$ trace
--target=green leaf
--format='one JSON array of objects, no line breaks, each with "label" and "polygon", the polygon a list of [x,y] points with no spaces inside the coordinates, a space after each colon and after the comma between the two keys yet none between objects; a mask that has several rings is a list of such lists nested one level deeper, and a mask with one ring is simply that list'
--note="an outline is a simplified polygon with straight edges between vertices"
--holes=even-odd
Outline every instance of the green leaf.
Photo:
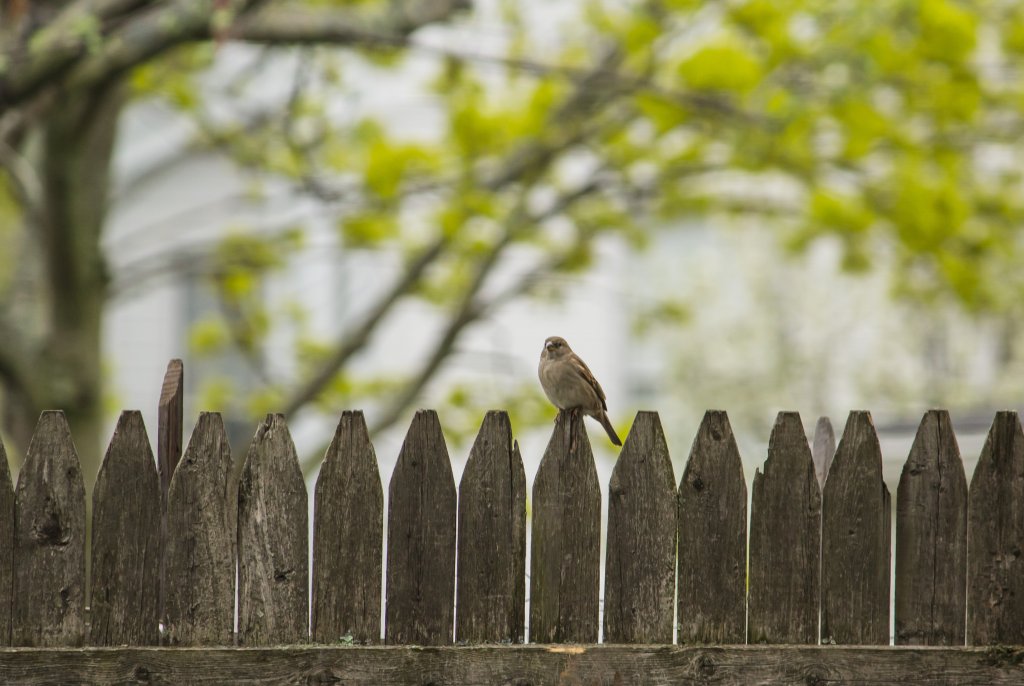
[{"label": "green leaf", "polygon": [[746,93],[757,86],[763,75],[761,63],[753,51],[734,35],[722,35],[704,44],[693,54],[680,63],[678,73],[686,85],[694,89],[727,91]]}]

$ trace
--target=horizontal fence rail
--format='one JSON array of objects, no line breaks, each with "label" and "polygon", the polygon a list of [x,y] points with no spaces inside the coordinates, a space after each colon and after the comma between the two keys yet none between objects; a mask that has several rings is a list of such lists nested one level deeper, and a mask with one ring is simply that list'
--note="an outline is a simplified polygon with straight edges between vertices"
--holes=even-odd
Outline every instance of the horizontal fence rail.
[{"label": "horizontal fence rail", "polygon": [[[388,647],[520,643],[527,637],[527,583],[530,643],[597,644],[599,633],[602,495],[582,414],[560,412],[533,485],[530,504],[532,544],[527,577],[527,481],[506,412],[487,413],[460,482],[456,485],[437,413],[420,410],[413,420],[387,488],[387,522],[376,456],[361,412],[343,412],[315,485],[313,527],[307,522],[308,496],[284,416],[271,414],[257,429],[236,479],[221,415],[201,413],[183,453],[162,427],[155,459],[140,413],[122,413],[101,468],[92,502],[91,587],[85,587],[85,491],[73,440],[62,412],[42,414],[15,486],[0,445],[0,645],[49,650],[0,649],[0,681],[17,681],[37,668],[41,684],[58,665],[95,671],[87,680],[121,679],[127,670],[161,670],[191,682],[228,680],[225,654],[239,654],[237,678],[259,674],[269,648],[306,675],[368,683],[389,670],[419,670],[439,683],[459,683],[459,674],[492,682],[574,668],[586,683],[637,683],[638,675],[664,673],[668,680],[731,675],[746,663],[765,679],[859,676],[922,683],[945,670],[979,677],[978,683],[1024,683],[1024,649],[1024,627],[1024,435],[1016,412],[997,413],[969,487],[947,412],[927,411],[903,469],[896,498],[894,571],[891,567],[892,502],[882,477],[880,445],[869,412],[851,412],[836,449],[830,426],[819,424],[812,445],[797,413],[779,413],[763,467],[754,474],[748,519],[747,485],[728,417],[721,410],[706,413],[677,483],[658,413],[639,412],[608,483],[603,626],[604,642],[642,647],[496,647],[455,654],[360,648],[358,668],[339,663],[334,650],[294,644],[373,645],[383,641]],[[897,646],[981,646],[956,652],[881,649],[890,643],[890,606]],[[743,644],[820,644],[861,648],[797,647],[766,653]],[[78,646],[136,646],[135,650],[76,652]],[[195,648],[172,658],[161,646]],[[687,648],[649,648],[674,640]]]}]

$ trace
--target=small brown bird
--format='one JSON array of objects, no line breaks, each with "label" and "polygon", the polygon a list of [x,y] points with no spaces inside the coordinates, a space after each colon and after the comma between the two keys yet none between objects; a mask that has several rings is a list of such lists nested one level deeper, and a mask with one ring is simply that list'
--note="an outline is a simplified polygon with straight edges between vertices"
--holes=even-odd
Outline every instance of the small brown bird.
[{"label": "small brown bird", "polygon": [[614,445],[621,446],[622,444],[608,417],[605,393],[586,364],[573,351],[563,337],[553,336],[546,339],[540,358],[538,373],[542,387],[549,400],[560,410],[580,409],[586,414],[598,420],[602,425]]}]

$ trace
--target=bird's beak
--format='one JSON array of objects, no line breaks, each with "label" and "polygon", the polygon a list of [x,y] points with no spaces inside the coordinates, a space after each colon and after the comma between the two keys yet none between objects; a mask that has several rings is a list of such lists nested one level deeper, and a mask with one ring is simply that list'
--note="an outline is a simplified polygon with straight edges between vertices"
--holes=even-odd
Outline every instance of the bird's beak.
[{"label": "bird's beak", "polygon": [[545,346],[545,350],[549,353],[553,351],[554,347],[555,346],[551,343],[546,343]]}]

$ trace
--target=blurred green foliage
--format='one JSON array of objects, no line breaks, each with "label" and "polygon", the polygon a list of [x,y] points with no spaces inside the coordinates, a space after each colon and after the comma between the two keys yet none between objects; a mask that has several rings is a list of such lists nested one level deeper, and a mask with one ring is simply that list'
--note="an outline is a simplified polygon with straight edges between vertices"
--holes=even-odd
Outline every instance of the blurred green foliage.
[{"label": "blurred green foliage", "polygon": [[[847,270],[872,270],[881,254],[895,262],[893,293],[924,302],[952,301],[969,310],[1021,316],[1024,129],[1024,7],[1009,0],[757,0],[642,2],[583,0],[559,31],[558,41],[539,36],[523,8],[506,1],[487,27],[503,37],[486,59],[453,41],[424,50],[415,38],[406,50],[363,48],[360,55],[321,47],[279,49],[276,54],[299,65],[292,96],[278,108],[247,119],[211,116],[204,76],[217,57],[212,45],[191,46],[133,71],[131,81],[137,98],[157,97],[196,118],[202,143],[228,156],[256,180],[283,179],[336,208],[336,230],[350,249],[394,249],[410,264],[434,235],[446,240],[444,251],[409,292],[453,318],[468,295],[473,300],[486,264],[514,244],[545,258],[549,273],[583,270],[592,264],[595,241],[612,234],[641,248],[657,230],[683,230],[684,220],[713,221],[738,215],[756,217],[796,254],[820,239],[840,242]],[[191,342],[197,351],[215,352],[232,341],[244,350],[256,351],[280,313],[268,313],[257,284],[302,243],[299,230],[275,241],[232,234],[217,251],[213,283],[230,314],[225,325],[198,323]],[[412,79],[402,68],[412,58],[431,61],[433,74],[415,87],[425,112],[441,123],[432,133],[407,134],[385,116],[337,116],[337,105],[359,90],[346,75],[350,58],[385,79]],[[325,403],[395,391],[402,379],[355,380],[341,370],[320,398]],[[654,319],[685,324],[689,306],[669,300],[636,311],[635,331],[648,331]],[[331,347],[297,328],[300,369],[313,369]],[[545,415],[533,390],[512,393],[527,422]],[[257,72],[231,83],[231,95],[243,102],[263,88]],[[456,386],[443,398],[453,410],[478,405],[470,388]],[[249,405],[261,411],[286,390],[267,387]],[[472,14],[449,29],[455,37],[475,31]],[[284,316],[295,325],[304,321],[301,303],[291,303]],[[221,383],[209,393],[230,394]]]}]

